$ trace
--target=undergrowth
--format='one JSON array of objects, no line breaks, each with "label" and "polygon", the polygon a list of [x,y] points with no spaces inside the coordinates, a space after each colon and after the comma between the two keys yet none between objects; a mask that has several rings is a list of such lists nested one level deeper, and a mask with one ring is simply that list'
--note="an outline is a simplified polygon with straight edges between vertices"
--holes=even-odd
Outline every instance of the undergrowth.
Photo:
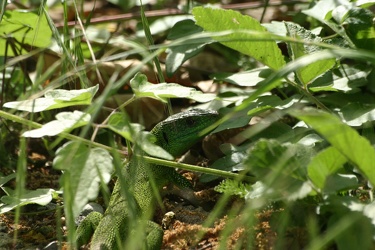
[{"label": "undergrowth", "polygon": [[[231,233],[240,228],[247,230],[231,248],[257,248],[253,230],[257,223],[253,215],[261,211],[274,210],[268,221],[277,235],[269,245],[280,250],[286,247],[312,249],[373,249],[375,235],[373,189],[375,182],[375,136],[373,123],[375,119],[374,83],[375,43],[374,15],[371,10],[373,1],[326,0],[303,3],[291,21],[274,21],[266,23],[236,11],[188,1],[184,15],[173,15],[150,19],[140,6],[139,27],[135,34],[127,34],[121,23],[112,33],[105,27],[106,20],[82,15],[83,2],[62,3],[64,21],[60,24],[51,18],[49,10],[54,8],[43,3],[32,11],[4,10],[0,13],[0,106],[0,167],[12,171],[0,175],[0,187],[3,191],[0,206],[0,214],[15,210],[15,222],[21,214],[20,207],[32,204],[43,206],[62,200],[67,226],[67,237],[56,237],[74,246],[75,219],[86,203],[98,197],[99,189],[110,181],[113,173],[118,173],[132,146],[136,144],[149,155],[144,161],[199,172],[199,181],[223,194],[202,226],[209,227],[224,213],[228,216],[228,222],[221,233],[220,243],[223,250]],[[181,102],[183,107],[217,110],[222,117],[212,135],[234,130],[238,132],[218,147],[219,151],[208,168],[175,163],[169,153],[153,145],[147,130],[166,113],[172,114],[174,109],[181,109]],[[61,172],[60,189],[47,188],[32,190],[26,189],[27,143],[37,139],[48,152],[53,168]],[[183,86],[180,72],[201,75],[196,86],[190,81]],[[211,56],[225,62],[222,66],[203,67],[202,58]],[[138,104],[145,99],[151,102],[151,113],[156,114],[155,120],[148,120],[149,113]],[[233,195],[241,198],[245,204],[228,209],[226,205]],[[296,234],[295,227],[303,238],[297,245],[289,240],[291,234]],[[75,16],[74,26],[67,22],[71,8]],[[127,100],[117,100],[118,93],[127,93]],[[208,81],[215,89],[210,93],[204,88]],[[129,6],[119,6],[127,11],[135,4],[129,0]],[[7,185],[13,179],[17,180],[13,190]],[[124,144],[115,139],[115,134],[126,140]],[[15,137],[19,145],[7,146]],[[103,187],[104,198],[108,200],[109,192]],[[196,241],[205,236],[203,232],[196,235]],[[198,69],[192,62],[198,62]]]}]

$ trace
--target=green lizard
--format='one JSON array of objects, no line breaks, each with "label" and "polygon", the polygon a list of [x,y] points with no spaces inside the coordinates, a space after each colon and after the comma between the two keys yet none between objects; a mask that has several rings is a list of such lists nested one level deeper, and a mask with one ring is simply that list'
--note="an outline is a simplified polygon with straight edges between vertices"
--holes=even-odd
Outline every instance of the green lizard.
[{"label": "green lizard", "polygon": [[[122,246],[128,237],[135,233],[129,224],[130,218],[136,218],[136,220],[147,220],[147,231],[144,237],[144,241],[140,243],[142,249],[160,249],[162,244],[163,235],[163,231],[157,223],[148,220],[152,217],[155,204],[156,192],[160,192],[163,187],[169,183],[175,184],[181,188],[191,187],[190,182],[182,176],[177,173],[173,168],[157,165],[148,164],[134,157],[132,157],[129,163],[123,168],[122,173],[121,180],[117,180],[107,208],[103,216],[97,212],[90,213],[83,221],[77,229],[77,241],[78,247],[88,243],[92,235],[91,245],[91,249],[119,249],[118,246]],[[176,114],[157,124],[150,132],[156,137],[156,143],[175,157],[184,153],[204,136],[199,133],[217,121],[219,116],[217,112],[198,109],[194,109]],[[127,191],[125,195],[122,192],[121,183],[123,180]],[[131,214],[133,211],[139,211],[135,214]],[[154,180],[150,182],[150,177]],[[128,208],[133,205],[133,209]]]}]

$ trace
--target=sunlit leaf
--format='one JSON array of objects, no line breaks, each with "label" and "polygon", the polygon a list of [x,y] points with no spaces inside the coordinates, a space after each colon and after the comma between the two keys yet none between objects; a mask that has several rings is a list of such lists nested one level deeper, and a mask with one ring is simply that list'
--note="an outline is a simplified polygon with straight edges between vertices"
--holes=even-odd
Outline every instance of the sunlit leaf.
[{"label": "sunlit leaf", "polygon": [[[264,32],[264,39],[266,39],[268,31],[255,19],[249,16],[243,15],[236,11],[231,10],[215,9],[207,7],[195,7],[192,11],[197,24],[203,28],[206,31],[214,32],[232,30],[251,30]],[[241,33],[235,33],[219,38],[225,40],[220,42],[223,44],[246,55],[252,56],[257,60],[273,69],[280,69],[285,63],[283,56],[275,41],[255,41],[253,36]],[[267,37],[271,38],[271,32]]]},{"label": "sunlit leaf", "polygon": [[0,214],[3,213],[7,212],[19,206],[23,206],[29,204],[38,204],[43,206],[48,204],[52,200],[53,194],[51,193],[56,192],[52,189],[36,189],[38,190],[33,190],[25,191],[23,195],[21,197],[17,198],[15,194],[11,196],[4,196],[1,198],[2,204],[0,202]]},{"label": "sunlit leaf", "polygon": [[56,120],[54,120],[45,124],[40,128],[24,132],[21,136],[35,138],[39,138],[45,136],[54,136],[59,134],[65,131],[68,131],[85,125],[89,123],[91,116],[80,111],[76,111],[72,112],[61,112],[56,115]]},{"label": "sunlit leaf", "polygon": [[368,79],[367,78],[372,69],[364,67],[360,65],[349,66],[347,65],[343,65],[336,69],[327,72],[321,76],[316,79],[308,86],[310,90],[314,92],[325,91],[333,91],[352,92],[352,93],[360,91],[360,88],[368,83]]},{"label": "sunlit leaf", "polygon": [[194,100],[198,102],[208,102],[212,100],[216,97],[214,94],[207,94],[189,87],[185,87],[175,83],[165,83],[153,84],[148,81],[146,76],[140,73],[137,73],[130,83],[134,93],[138,97],[147,97],[159,100],[166,103],[168,98],[185,98]]},{"label": "sunlit leaf", "polygon": [[[326,59],[324,60],[318,60],[315,62],[300,68],[296,70],[296,74],[300,82],[305,85],[310,83],[314,79],[330,69],[334,66],[336,59]],[[293,38],[302,39],[307,42],[312,42],[319,43],[323,41],[319,36],[317,36],[310,31],[305,29],[297,24],[289,22],[285,22],[286,27],[287,31],[287,35]],[[322,49],[315,45],[311,45],[291,42],[287,42],[291,58],[294,60],[305,55],[312,54]]]},{"label": "sunlit leaf", "polygon": [[[19,44],[25,44],[30,45],[34,47],[47,47],[51,42],[52,32],[44,15],[40,16],[32,12],[21,12],[14,10],[9,10],[4,13],[3,19],[1,20],[0,27],[1,32],[0,37],[0,56],[5,55],[5,51],[6,41],[8,40],[13,43],[17,51],[17,53],[10,47],[8,47],[7,56],[11,56],[25,54],[29,52]],[[15,38],[16,42],[11,40]]]},{"label": "sunlit leaf", "polygon": [[212,75],[213,80],[218,81],[222,81],[234,84],[240,86],[255,86],[265,78],[262,74],[263,72],[268,71],[270,69],[263,67],[260,68],[252,69],[253,70],[239,72],[235,73],[222,73],[220,72]]},{"label": "sunlit leaf", "polygon": [[368,179],[372,185],[375,185],[375,150],[368,140],[358,134],[358,132],[344,123],[335,115],[314,109],[306,109],[302,110],[291,110],[290,114],[303,121],[324,137],[327,141],[343,155],[358,167]]},{"label": "sunlit leaf", "polygon": [[79,105],[90,105],[94,96],[98,90],[98,85],[94,86],[87,89],[71,90],[57,89],[46,92],[45,97],[21,101],[8,102],[4,104],[4,107],[23,111],[34,112],[39,112],[47,110]]}]

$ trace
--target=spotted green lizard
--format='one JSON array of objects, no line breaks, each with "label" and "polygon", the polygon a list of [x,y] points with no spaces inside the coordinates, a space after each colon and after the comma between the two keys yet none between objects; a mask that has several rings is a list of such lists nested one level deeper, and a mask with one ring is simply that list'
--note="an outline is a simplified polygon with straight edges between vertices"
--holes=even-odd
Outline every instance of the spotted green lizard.
[{"label": "spotted green lizard", "polygon": [[[84,244],[87,244],[91,237],[91,249],[123,249],[124,243],[130,237],[137,235],[143,232],[136,232],[134,225],[129,222],[132,220],[138,222],[146,221],[146,227],[144,235],[140,238],[144,240],[139,243],[140,249],[160,249],[162,244],[163,235],[163,231],[157,223],[149,220],[152,216],[156,203],[156,199],[164,186],[170,183],[175,184],[181,188],[191,187],[191,183],[172,168],[162,166],[149,164],[133,156],[128,164],[126,164],[122,170],[122,174],[116,183],[110,199],[108,207],[103,216],[97,212],[90,213],[82,222],[77,230],[77,241],[78,247]],[[174,157],[181,155],[197,142],[205,135],[200,133],[218,120],[218,113],[214,111],[203,110],[199,109],[194,109],[176,114],[157,124],[150,132],[157,138],[155,144],[161,147],[170,153]],[[124,188],[126,192],[123,193]]]}]

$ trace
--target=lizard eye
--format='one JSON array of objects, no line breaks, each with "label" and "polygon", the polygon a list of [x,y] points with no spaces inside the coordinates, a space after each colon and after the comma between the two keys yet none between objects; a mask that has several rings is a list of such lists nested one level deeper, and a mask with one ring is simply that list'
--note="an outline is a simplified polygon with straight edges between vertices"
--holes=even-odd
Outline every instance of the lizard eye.
[{"label": "lizard eye", "polygon": [[192,118],[187,118],[186,121],[187,125],[192,126],[195,124],[195,120]]},{"label": "lizard eye", "polygon": [[163,137],[167,144],[169,143],[168,140],[168,136],[166,132],[164,130],[162,133]]}]

